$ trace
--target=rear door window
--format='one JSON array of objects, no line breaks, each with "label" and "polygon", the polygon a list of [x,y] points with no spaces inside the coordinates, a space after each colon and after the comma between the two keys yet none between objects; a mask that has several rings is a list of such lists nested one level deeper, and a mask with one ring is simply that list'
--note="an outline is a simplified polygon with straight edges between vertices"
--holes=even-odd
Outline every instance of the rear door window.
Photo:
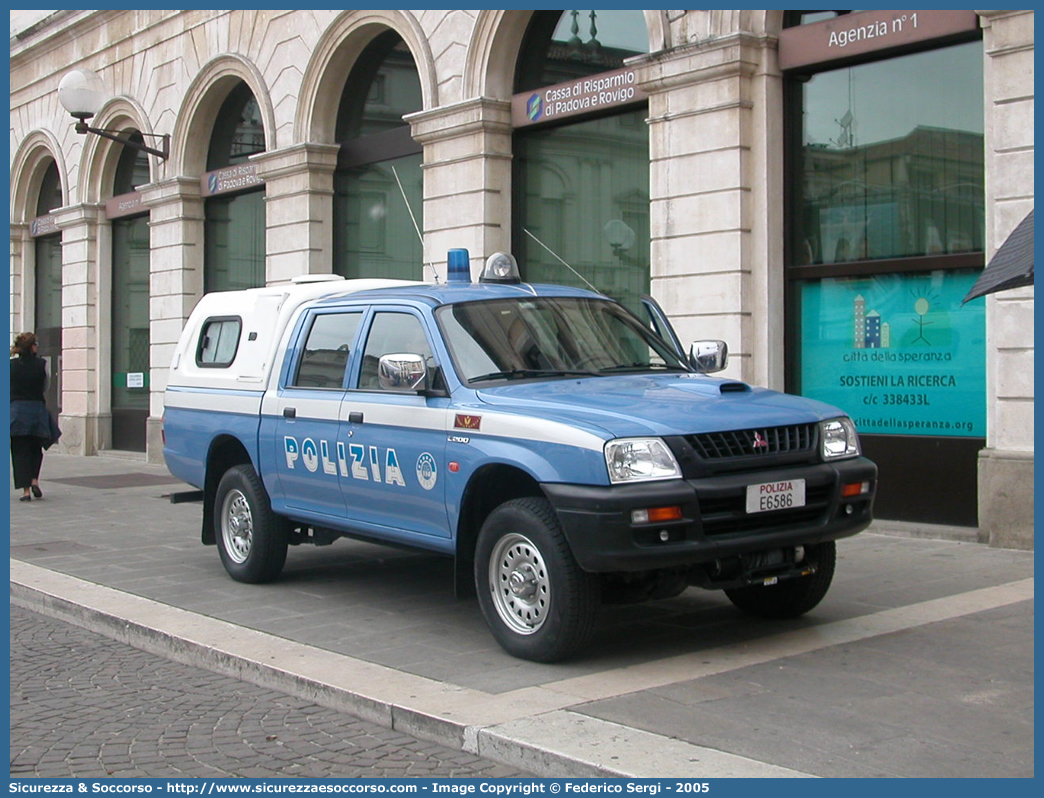
[{"label": "rear door window", "polygon": [[300,388],[341,389],[352,346],[362,317],[362,312],[317,314],[313,319],[292,385]]}]

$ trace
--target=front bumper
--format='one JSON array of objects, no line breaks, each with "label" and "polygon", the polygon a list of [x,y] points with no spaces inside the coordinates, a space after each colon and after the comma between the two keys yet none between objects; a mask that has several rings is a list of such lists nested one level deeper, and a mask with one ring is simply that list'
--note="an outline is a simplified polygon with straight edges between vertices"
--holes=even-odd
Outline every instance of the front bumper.
[{"label": "front bumper", "polygon": [[[582,569],[592,572],[639,571],[693,565],[776,548],[813,544],[854,535],[870,525],[877,478],[877,466],[867,458],[857,457],[833,463],[736,473],[686,480],[675,480],[606,487],[546,483],[541,486],[556,512],[575,557]],[[801,508],[746,514],[745,501],[747,485],[804,478],[806,485],[806,504]],[[638,524],[632,522],[632,510],[679,505],[683,518],[674,521]],[[842,485],[869,482],[870,492],[853,498],[842,498]]]}]

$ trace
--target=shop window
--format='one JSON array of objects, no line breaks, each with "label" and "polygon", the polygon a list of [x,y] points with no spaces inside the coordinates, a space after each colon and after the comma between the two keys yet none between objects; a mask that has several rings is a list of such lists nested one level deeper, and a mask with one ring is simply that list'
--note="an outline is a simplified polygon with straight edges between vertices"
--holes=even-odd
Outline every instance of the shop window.
[{"label": "shop window", "polygon": [[[244,289],[263,286],[266,282],[266,222],[263,187],[254,187],[243,190],[220,188],[220,181],[214,180],[218,193],[205,199],[204,256],[204,292]],[[265,152],[265,134],[257,101],[247,85],[242,83],[229,93],[216,118],[208,150],[207,171],[211,172],[233,166],[246,165],[250,156]]]},{"label": "shop window", "polygon": [[333,271],[345,277],[377,277],[421,279],[424,253],[416,230],[423,230],[422,146],[413,140],[402,116],[422,109],[421,87],[414,60],[404,41],[394,31],[386,31],[366,47],[347,80],[341,98],[335,136],[341,147],[334,183]]},{"label": "shop window", "polygon": [[[61,405],[62,297],[62,250],[61,233],[56,232],[34,238],[35,272],[34,305],[35,331],[38,341],[38,354],[47,361],[50,378],[46,390],[46,398],[49,406],[60,412]],[[36,210],[37,217],[43,217],[62,206],[62,190],[59,172],[55,163],[51,160],[42,179]]]},{"label": "shop window", "polygon": [[796,153],[799,197],[795,215],[794,263],[801,265],[901,258],[982,251],[984,238],[984,183],[981,42],[816,74],[801,86],[801,138]]},{"label": "shop window", "polygon": [[[136,451],[145,451],[145,422],[149,409],[150,335],[150,247],[148,214],[112,219],[111,338],[111,380],[112,448]],[[113,183],[113,197],[124,197],[150,181],[148,156],[143,152],[130,147],[122,147],[116,167]],[[124,134],[131,142],[144,143],[139,131],[128,130]]]},{"label": "shop window", "polygon": [[[517,129],[514,136],[514,210],[513,246],[525,280],[595,288],[635,308],[641,295],[649,292],[649,147],[646,104],[639,102],[605,111]],[[625,59],[648,50],[648,36],[642,11],[535,11],[522,45],[516,71],[516,93],[535,92],[543,88],[623,68]]]},{"label": "shop window", "polygon": [[857,422],[867,452],[882,468],[876,513],[885,519],[975,525],[977,453],[984,443],[986,418],[985,306],[982,299],[962,304],[983,265],[985,198],[982,45],[979,40],[809,73],[788,81],[788,279],[788,389],[842,408]]}]

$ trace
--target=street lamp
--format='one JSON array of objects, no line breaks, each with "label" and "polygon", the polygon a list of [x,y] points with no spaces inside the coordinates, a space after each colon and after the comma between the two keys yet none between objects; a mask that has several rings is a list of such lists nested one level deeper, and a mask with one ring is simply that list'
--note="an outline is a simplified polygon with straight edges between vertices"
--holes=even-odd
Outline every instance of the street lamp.
[{"label": "street lamp", "polygon": [[104,138],[119,142],[125,146],[151,154],[165,160],[169,155],[169,135],[143,133],[139,135],[160,139],[162,146],[158,149],[130,140],[124,131],[101,129],[88,126],[87,121],[95,115],[105,101],[106,94],[102,80],[94,71],[83,69],[76,69],[67,73],[61,80],[58,87],[58,98],[60,103],[77,121],[74,130],[80,134],[92,133]]}]

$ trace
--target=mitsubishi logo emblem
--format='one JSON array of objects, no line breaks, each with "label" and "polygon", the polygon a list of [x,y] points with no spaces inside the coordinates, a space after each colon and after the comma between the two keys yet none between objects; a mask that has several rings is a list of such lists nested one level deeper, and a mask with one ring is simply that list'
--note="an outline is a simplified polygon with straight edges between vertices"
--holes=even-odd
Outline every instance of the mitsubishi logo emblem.
[{"label": "mitsubishi logo emblem", "polygon": [[755,431],[752,446],[755,452],[769,449],[769,443],[762,437],[761,432]]}]

